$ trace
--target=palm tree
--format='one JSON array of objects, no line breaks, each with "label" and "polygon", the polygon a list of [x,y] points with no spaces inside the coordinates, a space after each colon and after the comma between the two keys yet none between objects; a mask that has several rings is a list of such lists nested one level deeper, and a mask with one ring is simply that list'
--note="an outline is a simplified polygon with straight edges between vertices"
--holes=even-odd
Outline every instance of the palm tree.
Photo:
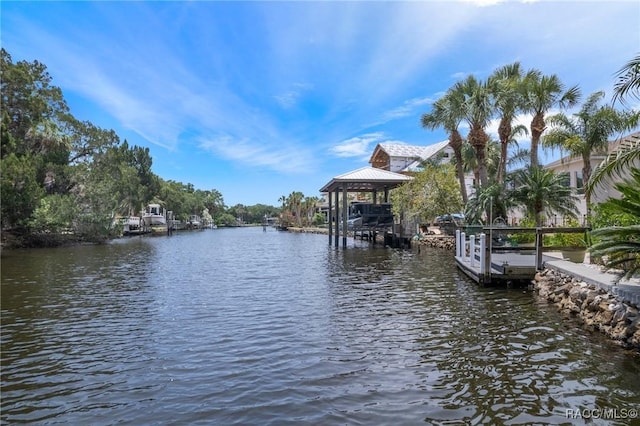
[{"label": "palm tree", "polygon": [[304,197],[303,193],[298,191],[294,191],[288,196],[287,201],[288,207],[291,213],[295,215],[298,226],[302,225],[301,211],[302,209],[302,201]]},{"label": "palm tree", "polygon": [[501,67],[495,70],[488,80],[488,84],[495,102],[495,107],[500,117],[500,121],[498,129],[498,135],[500,140],[501,152],[499,165],[496,177],[496,183],[503,183],[506,175],[508,148],[509,144],[513,141],[514,130],[513,125],[513,121],[516,115],[523,106],[523,100],[521,86],[523,83],[523,75],[519,61],[515,63]]},{"label": "palm tree", "polygon": [[[548,122],[552,127],[543,139],[543,146],[558,147],[573,156],[581,156],[583,163],[582,168],[583,182],[588,183],[592,174],[591,157],[593,153],[606,153],[608,149],[609,139],[612,134],[626,131],[636,126],[640,119],[640,113],[621,112],[608,105],[598,106],[604,96],[604,92],[598,91],[589,96],[579,111],[571,118],[562,113],[549,117]],[[585,196],[587,211],[587,218],[591,217],[591,193],[586,191]]]},{"label": "palm tree", "polygon": [[515,188],[509,193],[510,197],[515,203],[523,206],[529,216],[534,218],[537,226],[542,226],[543,220],[543,213],[549,213],[553,212],[572,217],[576,217],[578,210],[576,206],[577,197],[572,192],[568,184],[569,175],[565,174],[557,174],[540,166],[531,166],[515,171],[511,176]]},{"label": "palm tree", "polygon": [[640,99],[640,55],[638,55],[631,60],[617,72],[617,80],[614,86],[614,93],[613,102],[615,103],[619,98],[624,104],[624,98],[628,95],[637,99]]},{"label": "palm tree", "polygon": [[446,95],[436,101],[431,112],[423,114],[421,118],[421,123],[424,128],[433,129],[440,127],[444,128],[449,134],[449,144],[453,150],[454,154],[457,176],[460,186],[461,195],[464,203],[466,203],[468,198],[465,182],[464,173],[464,168],[461,151],[464,141],[458,130],[460,124],[464,117],[463,104],[464,98],[460,92],[449,90]]},{"label": "palm tree", "polygon": [[[640,272],[640,224],[625,226],[616,226],[601,228],[591,232],[593,236],[600,240],[592,246],[590,250],[593,256],[606,258],[606,267],[611,268],[622,268],[624,276],[628,278]],[[631,178],[623,182],[618,183],[614,186],[622,195],[622,199],[610,199],[604,203],[608,205],[610,211],[628,214],[640,218],[640,169],[634,167],[631,171]]]},{"label": "palm tree", "polygon": [[546,128],[545,115],[549,110],[555,107],[566,108],[571,107],[579,101],[580,93],[578,86],[574,86],[565,91],[563,84],[556,75],[544,76],[538,71],[530,71],[524,79],[521,87],[524,103],[524,112],[532,113],[533,117],[530,125],[531,133],[531,160],[530,165],[534,167],[538,166],[538,147],[541,136]]},{"label": "palm tree", "polygon": [[489,138],[485,130],[494,112],[494,108],[487,83],[479,80],[472,76],[468,76],[466,80],[455,84],[453,90],[461,92],[464,97],[464,118],[469,125],[470,129],[467,139],[475,150],[480,182],[480,186],[486,186],[488,182],[488,178],[485,160],[486,155],[485,151]]}]

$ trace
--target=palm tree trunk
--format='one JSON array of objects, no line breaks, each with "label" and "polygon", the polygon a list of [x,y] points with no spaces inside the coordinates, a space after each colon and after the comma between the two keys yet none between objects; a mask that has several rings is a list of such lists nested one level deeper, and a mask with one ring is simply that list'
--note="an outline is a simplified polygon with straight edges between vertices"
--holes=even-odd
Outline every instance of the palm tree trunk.
[{"label": "palm tree trunk", "polygon": [[500,122],[498,132],[500,140],[501,148],[501,153],[498,167],[496,180],[500,184],[502,184],[506,175],[506,168],[508,149],[509,140],[511,135],[511,120],[507,119],[503,117]]},{"label": "palm tree trunk", "polygon": [[545,129],[544,115],[540,113],[536,113],[531,123],[531,151],[530,155],[531,161],[531,167],[537,167],[539,163],[538,156],[538,148],[540,139],[543,132]]},{"label": "palm tree trunk", "polygon": [[475,150],[478,167],[478,171],[481,187],[485,187],[487,184],[487,174],[485,157],[485,153],[488,137],[485,131],[479,127],[474,127],[470,130],[469,137],[469,141]]},{"label": "palm tree trunk", "polygon": [[[586,188],[590,180],[592,171],[590,157],[589,153],[585,153],[583,156],[583,167],[582,171],[583,175],[583,188]],[[591,223],[591,191],[584,191],[585,196],[586,210],[586,217],[587,223]]]},{"label": "palm tree trunk", "polygon": [[462,195],[463,203],[466,204],[468,200],[468,195],[466,190],[466,186],[464,174],[464,167],[461,148],[462,150],[463,141],[461,136],[457,130],[451,132],[449,140],[449,145],[453,148],[456,163],[456,167],[457,175],[459,181],[461,194]]}]

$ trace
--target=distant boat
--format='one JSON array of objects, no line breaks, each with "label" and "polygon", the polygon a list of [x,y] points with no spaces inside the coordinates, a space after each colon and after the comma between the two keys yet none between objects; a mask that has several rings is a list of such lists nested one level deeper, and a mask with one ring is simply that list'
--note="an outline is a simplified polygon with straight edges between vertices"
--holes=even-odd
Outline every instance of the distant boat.
[{"label": "distant boat", "polygon": [[141,218],[136,216],[130,216],[130,217],[122,219],[123,229],[123,235],[134,235],[139,234],[143,232],[143,228]]},{"label": "distant boat", "polygon": [[166,218],[166,213],[163,207],[158,204],[149,204],[145,210],[143,214],[142,219],[144,226],[154,229],[164,227],[166,231],[166,228],[167,223]]},{"label": "distant boat", "polygon": [[191,215],[188,222],[188,227],[191,229],[200,229],[202,224],[200,216],[196,215]]}]

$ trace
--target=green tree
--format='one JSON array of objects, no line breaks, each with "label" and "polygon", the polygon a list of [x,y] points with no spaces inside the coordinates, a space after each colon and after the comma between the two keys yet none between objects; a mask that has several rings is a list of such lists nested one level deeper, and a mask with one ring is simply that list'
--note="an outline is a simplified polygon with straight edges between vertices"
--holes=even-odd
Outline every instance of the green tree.
[{"label": "green tree", "polygon": [[462,199],[466,204],[468,197],[465,182],[464,167],[462,153],[462,148],[464,141],[458,130],[461,123],[464,118],[464,96],[460,90],[450,90],[433,104],[432,112],[423,114],[421,118],[422,127],[432,130],[441,127],[448,133],[449,144],[453,150],[454,154],[457,176],[459,182]]},{"label": "green tree", "polygon": [[[640,222],[636,221],[636,223],[625,226],[612,226],[593,230],[592,235],[598,241],[590,248],[592,256],[602,258],[608,268],[620,268],[623,272],[622,276],[629,277],[636,275],[640,270]],[[640,169],[634,167],[631,171],[631,178],[616,184],[616,188],[622,195],[622,199],[610,199],[604,203],[610,212],[621,214],[631,217],[640,218]]]},{"label": "green tree", "polygon": [[494,99],[496,111],[500,117],[500,121],[498,129],[501,151],[499,163],[497,170],[496,182],[503,183],[507,172],[508,146],[513,140],[512,136],[513,132],[513,121],[522,108],[524,102],[522,96],[523,73],[519,61],[515,63],[501,67],[495,70],[488,80],[488,85],[491,93]]},{"label": "green tree", "polygon": [[37,180],[36,173],[38,159],[29,154],[18,156],[14,152],[0,160],[0,167],[1,185],[0,189],[2,220],[2,228],[17,228],[23,232],[27,229],[31,217],[40,200],[44,195],[44,191]]},{"label": "green tree", "polygon": [[557,75],[544,76],[540,71],[530,71],[524,79],[521,87],[524,104],[523,112],[532,113],[533,117],[530,125],[531,135],[531,146],[530,153],[531,157],[530,166],[535,167],[539,166],[538,153],[538,148],[542,133],[545,131],[546,127],[545,117],[548,111],[557,107],[564,109],[576,105],[580,98],[580,91],[577,85],[566,90],[564,85]]},{"label": "green tree", "polygon": [[485,130],[494,113],[494,107],[487,82],[481,81],[472,76],[468,76],[466,80],[456,83],[453,90],[461,92],[464,97],[464,103],[463,105],[465,118],[470,128],[467,140],[474,149],[478,166],[478,172],[481,186],[487,185],[488,181],[488,177],[486,165],[486,146],[489,141],[489,137]]},{"label": "green tree", "polygon": [[572,192],[568,182],[569,178],[568,174],[557,174],[540,166],[531,166],[513,172],[510,177],[511,183],[514,189],[508,194],[515,204],[524,207],[528,216],[535,219],[536,226],[542,226],[544,213],[556,213],[572,217],[576,217],[578,210],[576,206],[577,197]]},{"label": "green tree", "polygon": [[[582,158],[582,173],[584,182],[588,184],[592,173],[591,158],[594,153],[606,153],[608,148],[610,138],[614,133],[626,131],[638,125],[640,114],[635,112],[621,112],[608,105],[600,105],[600,101],[604,98],[604,92],[600,91],[594,93],[589,96],[578,112],[569,117],[562,113],[556,114],[547,119],[551,127],[544,136],[543,145],[551,147],[556,147],[566,151],[573,156],[578,156]],[[585,196],[587,208],[587,217],[590,221],[591,213],[591,193],[586,191]]]},{"label": "green tree", "polygon": [[2,157],[11,153],[19,155],[44,153],[56,145],[68,142],[63,138],[59,136],[60,130],[66,120],[70,119],[69,110],[59,88],[51,85],[52,78],[48,73],[45,65],[37,61],[32,62],[20,61],[14,64],[8,52],[3,47],[0,51],[0,83],[2,119]]},{"label": "green tree", "polygon": [[462,211],[464,205],[460,192],[455,169],[451,164],[436,165],[427,164],[424,169],[416,174],[413,180],[402,185],[391,192],[391,198],[393,205],[393,211],[396,216],[403,214],[414,220],[425,222],[432,221],[436,216],[449,213]]}]

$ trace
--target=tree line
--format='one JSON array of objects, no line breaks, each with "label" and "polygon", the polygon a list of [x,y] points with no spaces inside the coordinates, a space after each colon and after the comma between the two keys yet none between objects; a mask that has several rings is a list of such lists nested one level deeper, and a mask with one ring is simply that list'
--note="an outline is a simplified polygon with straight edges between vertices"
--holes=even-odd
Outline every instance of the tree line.
[{"label": "tree line", "polygon": [[122,141],[114,131],[103,129],[88,121],[82,121],[73,116],[60,89],[54,85],[45,65],[37,61],[14,61],[4,47],[1,51],[1,96],[0,209],[3,241],[18,245],[56,245],[69,240],[102,241],[122,232],[115,219],[138,214],[149,202],[159,203],[174,212],[174,217],[186,221],[191,214],[210,215],[215,224],[229,226],[250,222],[260,222],[265,215],[277,215],[279,208],[263,205],[226,207],[222,193],[215,189],[207,190],[195,189],[192,184],[163,179],[152,172],[152,160],[149,149],[129,144],[126,140]]}]

